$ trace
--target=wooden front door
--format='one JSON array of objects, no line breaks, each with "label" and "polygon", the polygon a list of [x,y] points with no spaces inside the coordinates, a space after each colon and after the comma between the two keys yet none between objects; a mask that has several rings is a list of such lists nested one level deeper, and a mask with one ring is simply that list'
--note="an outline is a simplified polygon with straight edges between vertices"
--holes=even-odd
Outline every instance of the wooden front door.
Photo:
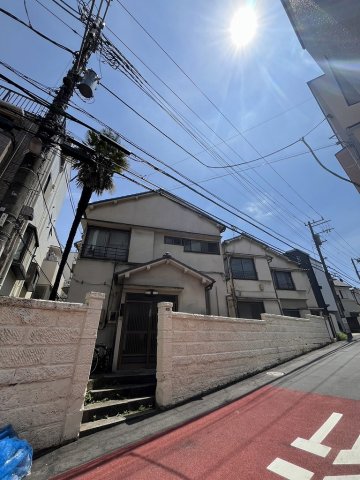
[{"label": "wooden front door", "polygon": [[157,303],[166,301],[173,302],[174,306],[174,310],[176,310],[177,296],[161,295],[152,296],[143,294],[127,294],[124,315],[119,356],[118,368],[156,368],[157,338]]}]

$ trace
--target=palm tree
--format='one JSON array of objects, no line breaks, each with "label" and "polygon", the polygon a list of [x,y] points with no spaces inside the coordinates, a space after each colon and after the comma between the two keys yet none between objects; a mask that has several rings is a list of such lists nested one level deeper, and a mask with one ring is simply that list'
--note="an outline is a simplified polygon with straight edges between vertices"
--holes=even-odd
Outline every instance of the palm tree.
[{"label": "palm tree", "polygon": [[[73,165],[77,172],[77,185],[81,190],[81,194],[74,219],[69,234],[63,253],[55,281],[51,291],[49,299],[54,301],[57,297],[57,293],[65,265],[72,247],[77,230],[93,193],[101,194],[105,191],[110,191],[113,187],[113,176],[115,172],[119,173],[122,169],[127,167],[127,161],[124,153],[111,142],[112,141],[118,143],[120,137],[109,129],[103,129],[100,135],[92,131],[88,131],[86,144],[94,150],[94,154],[93,161],[86,162],[76,159]],[[107,141],[105,137],[109,138],[111,141]]]}]

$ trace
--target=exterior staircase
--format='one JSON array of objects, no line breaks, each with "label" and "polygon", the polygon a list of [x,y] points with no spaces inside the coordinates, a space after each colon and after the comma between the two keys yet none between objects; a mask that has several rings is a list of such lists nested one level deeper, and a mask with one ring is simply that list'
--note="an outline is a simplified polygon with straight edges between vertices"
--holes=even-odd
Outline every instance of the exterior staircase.
[{"label": "exterior staircase", "polygon": [[93,375],[89,380],[85,399],[80,436],[82,437],[113,426],[126,421],[138,419],[155,413],[155,395],[156,381],[155,370],[150,370],[136,370],[104,374]]}]

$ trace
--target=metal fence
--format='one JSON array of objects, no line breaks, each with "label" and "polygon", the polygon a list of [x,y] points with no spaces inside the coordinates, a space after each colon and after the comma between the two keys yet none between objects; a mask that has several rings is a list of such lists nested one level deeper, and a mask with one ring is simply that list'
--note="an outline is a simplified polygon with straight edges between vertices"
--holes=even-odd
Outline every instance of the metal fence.
[{"label": "metal fence", "polygon": [[6,87],[0,85],[0,100],[22,109],[28,113],[38,116],[43,116],[47,112],[47,108],[29,97],[26,96]]}]

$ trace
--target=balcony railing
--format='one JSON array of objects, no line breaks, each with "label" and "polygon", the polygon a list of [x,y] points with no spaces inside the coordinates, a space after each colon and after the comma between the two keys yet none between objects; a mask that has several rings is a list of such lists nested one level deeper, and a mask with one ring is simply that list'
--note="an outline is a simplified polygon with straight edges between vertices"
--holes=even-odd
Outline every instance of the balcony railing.
[{"label": "balcony railing", "polygon": [[38,116],[43,116],[47,112],[47,108],[30,98],[26,96],[4,86],[0,85],[0,100],[22,109],[28,113]]},{"label": "balcony railing", "polygon": [[128,248],[107,246],[101,246],[88,244],[84,244],[82,249],[81,256],[87,258],[93,258],[109,260],[126,261],[128,256]]}]

